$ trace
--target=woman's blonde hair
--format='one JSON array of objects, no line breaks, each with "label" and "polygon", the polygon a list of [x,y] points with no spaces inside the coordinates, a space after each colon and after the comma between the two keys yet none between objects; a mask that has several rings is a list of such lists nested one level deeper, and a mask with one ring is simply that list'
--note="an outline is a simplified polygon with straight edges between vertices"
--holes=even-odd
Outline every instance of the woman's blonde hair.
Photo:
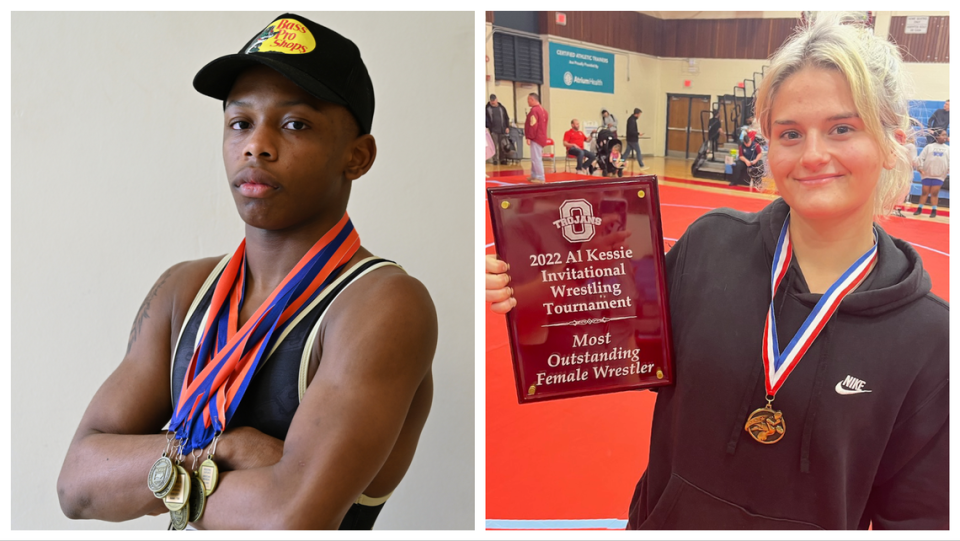
[{"label": "woman's blonde hair", "polygon": [[806,67],[812,67],[836,70],[843,75],[850,87],[857,111],[865,126],[866,131],[877,141],[883,154],[894,152],[896,159],[894,168],[882,170],[875,194],[874,215],[879,216],[886,215],[901,201],[913,177],[912,158],[895,133],[899,129],[906,133],[910,129],[908,96],[909,78],[904,71],[902,57],[894,44],[885,39],[873,35],[871,30],[859,24],[853,24],[857,19],[853,14],[820,12],[814,20],[799,28],[772,57],[770,69],[764,76],[757,92],[755,106],[762,132],[771,134],[771,107],[780,86],[787,78]]}]

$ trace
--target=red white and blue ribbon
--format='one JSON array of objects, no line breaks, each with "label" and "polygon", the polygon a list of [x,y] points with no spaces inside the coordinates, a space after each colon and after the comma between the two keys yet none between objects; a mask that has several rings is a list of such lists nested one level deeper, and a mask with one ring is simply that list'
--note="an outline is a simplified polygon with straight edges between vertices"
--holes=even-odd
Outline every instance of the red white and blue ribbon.
[{"label": "red white and blue ribbon", "polygon": [[335,279],[339,272],[359,249],[360,239],[347,214],[311,248],[242,327],[238,329],[238,319],[244,298],[245,280],[245,239],[240,245],[224,269],[215,287],[202,337],[188,367],[170,425],[183,447],[183,452],[204,448],[227,427],[255,373],[275,341],[315,295]]},{"label": "red white and blue ribbon", "polygon": [[793,256],[789,230],[790,215],[788,214],[781,231],[775,251],[771,275],[772,288],[771,293],[771,300],[764,329],[763,361],[767,396],[773,398],[815,340],[847,294],[856,289],[869,273],[877,255],[876,232],[874,245],[842,274],[840,278],[828,288],[784,350],[780,352],[775,319],[774,300],[777,291],[788,269]]}]

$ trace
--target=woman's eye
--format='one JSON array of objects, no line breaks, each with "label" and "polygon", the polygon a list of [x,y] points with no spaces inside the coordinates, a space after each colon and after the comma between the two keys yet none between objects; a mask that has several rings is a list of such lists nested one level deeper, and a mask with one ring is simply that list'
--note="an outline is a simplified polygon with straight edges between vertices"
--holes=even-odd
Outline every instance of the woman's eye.
[{"label": "woman's eye", "polygon": [[284,124],[284,128],[295,130],[301,130],[306,129],[305,123],[300,121],[290,121]]},{"label": "woman's eye", "polygon": [[839,135],[850,133],[853,131],[852,127],[844,125],[835,128],[835,132]]},{"label": "woman's eye", "polygon": [[797,139],[801,136],[798,132],[794,131],[786,131],[782,133],[780,137],[783,139]]},{"label": "woman's eye", "polygon": [[235,121],[230,124],[230,128],[236,130],[241,130],[248,129],[250,125],[248,122],[244,121]]}]

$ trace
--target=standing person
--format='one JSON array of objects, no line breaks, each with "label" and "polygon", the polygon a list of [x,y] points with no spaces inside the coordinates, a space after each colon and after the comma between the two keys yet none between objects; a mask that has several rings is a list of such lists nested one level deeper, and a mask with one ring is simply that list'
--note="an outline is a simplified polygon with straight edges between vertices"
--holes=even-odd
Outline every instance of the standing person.
[{"label": "standing person", "polygon": [[642,155],[639,144],[639,137],[644,134],[639,132],[637,123],[642,111],[640,108],[635,108],[633,113],[627,120],[627,126],[625,139],[627,144],[627,149],[623,156],[624,161],[628,160],[632,154],[634,155],[641,169],[647,169],[643,162]]},{"label": "standing person", "polygon": [[615,117],[605,109],[602,109],[601,114],[601,128],[605,128],[611,131],[615,139],[617,136],[617,121]]},{"label": "standing person", "polygon": [[718,148],[718,143],[719,139],[724,133],[721,127],[720,113],[720,109],[713,109],[712,116],[708,124],[708,139],[711,150],[711,159],[715,158],[715,154]]},{"label": "standing person", "polygon": [[[947,131],[949,127],[949,99],[945,100],[943,108],[936,110],[928,120],[928,126],[929,133],[927,136],[927,141],[929,145],[936,141],[936,131],[939,130]],[[945,140],[949,141],[949,137]]]},{"label": "standing person", "polygon": [[586,136],[580,129],[580,125],[578,119],[571,120],[571,129],[565,132],[563,142],[568,156],[575,157],[577,161],[576,169],[578,174],[582,174],[587,173],[592,174],[596,169],[594,162],[596,159],[596,154],[588,150],[584,150],[584,142],[589,142],[593,137]]},{"label": "standing person", "polygon": [[949,147],[945,144],[947,137],[945,130],[939,129],[935,132],[935,142],[925,146],[917,161],[922,178],[921,182],[922,192],[914,215],[921,215],[924,202],[929,201],[931,206],[930,218],[935,218],[937,214],[938,196],[940,191],[949,172]]},{"label": "standing person", "polygon": [[528,96],[528,104],[531,108],[526,117],[524,137],[528,140],[531,150],[531,175],[528,180],[535,183],[545,183],[545,176],[542,158],[543,149],[547,142],[547,133],[548,113],[540,104],[539,95],[531,92]]},{"label": "standing person", "polygon": [[370,529],[411,462],[432,401],[432,360],[438,334],[433,302],[424,287],[392,262],[375,257],[363,246],[346,210],[353,182],[368,172],[377,155],[377,144],[371,132],[374,109],[373,85],[356,44],[336,32],[298,15],[283,14],[251,38],[237,53],[213,60],[196,73],[194,89],[223,103],[222,148],[227,184],[246,232],[234,254],[178,263],[162,274],[144,301],[131,330],[125,357],[91,400],[67,452],[57,485],[61,508],[68,517],[121,521],[169,512],[178,530],[190,523],[200,529]]},{"label": "standing person", "polygon": [[507,163],[507,159],[501,155],[501,151],[503,143],[503,139],[509,137],[509,117],[505,107],[499,103],[495,94],[490,94],[490,100],[485,108],[486,127],[489,131],[493,140],[495,152],[493,163],[502,165]]},{"label": "standing person", "polygon": [[[770,136],[769,165],[781,197],[756,214],[724,209],[707,213],[691,225],[665,257],[677,383],[658,389],[648,465],[629,504],[629,529],[949,529],[949,307],[931,292],[930,278],[912,245],[890,236],[875,221],[898,204],[910,181],[910,161],[902,144],[909,117],[905,70],[896,46],[866,28],[842,23],[851,18],[823,12],[778,49],[756,95],[762,126]],[[486,299],[501,313],[516,307],[505,262],[487,256]],[[902,336],[924,336],[922,341],[903,342]]]}]

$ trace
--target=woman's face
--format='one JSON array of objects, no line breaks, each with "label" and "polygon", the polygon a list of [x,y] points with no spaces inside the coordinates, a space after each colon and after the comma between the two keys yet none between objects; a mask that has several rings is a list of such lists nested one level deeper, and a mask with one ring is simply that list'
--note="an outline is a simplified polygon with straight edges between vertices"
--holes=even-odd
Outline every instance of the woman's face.
[{"label": "woman's face", "polygon": [[777,188],[794,213],[810,220],[845,217],[859,214],[873,217],[874,193],[883,167],[892,168],[895,162],[892,152],[884,153],[875,139],[865,131],[864,123],[859,116],[848,84],[840,72],[828,69],[807,67],[789,77],[782,83],[771,108],[768,160]]}]

